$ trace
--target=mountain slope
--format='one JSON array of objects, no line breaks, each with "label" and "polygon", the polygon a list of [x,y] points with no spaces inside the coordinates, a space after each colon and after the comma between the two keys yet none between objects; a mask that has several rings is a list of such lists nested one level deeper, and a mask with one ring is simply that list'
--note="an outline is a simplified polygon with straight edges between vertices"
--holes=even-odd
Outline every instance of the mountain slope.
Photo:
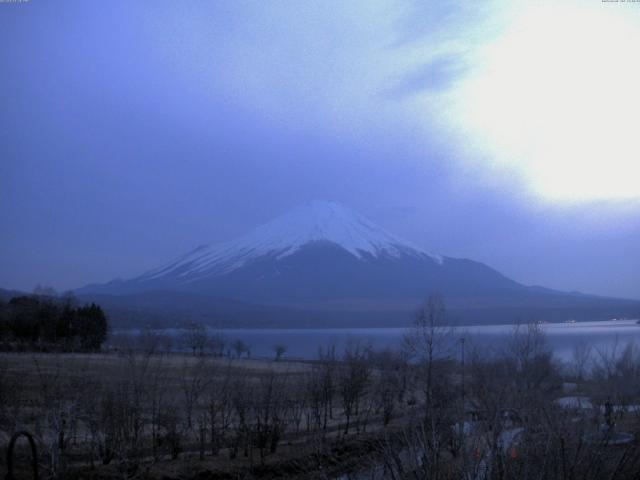
[{"label": "mountain slope", "polygon": [[208,277],[232,272],[260,258],[269,258],[276,261],[284,259],[297,253],[302,249],[310,245],[324,243],[337,245],[356,259],[379,258],[386,257],[395,258],[410,257],[418,259],[429,259],[436,263],[441,263],[441,257],[426,252],[392,235],[360,215],[334,202],[326,202],[314,201],[297,208],[274,220],[257,228],[248,234],[236,240],[220,245],[198,247],[193,251],[164,266],[146,273],[137,279],[140,283],[168,276],[172,276],[187,283]]},{"label": "mountain slope", "polygon": [[[515,321],[514,315],[564,319],[576,312],[620,315],[636,304],[622,301],[618,302],[521,285],[481,263],[433,254],[391,234],[360,215],[336,203],[314,201],[301,206],[255,229],[239,239],[218,245],[202,246],[164,265],[132,279],[88,286],[76,292],[80,295],[129,295],[128,304],[146,294],[144,304],[149,308],[149,298],[156,294],[157,302],[171,308],[159,299],[173,292],[177,303],[189,302],[183,294],[197,295],[198,315],[206,317],[207,312],[231,311],[228,304],[221,308],[220,299],[229,299],[246,304],[298,309],[298,316],[317,323],[322,321],[316,312],[349,322],[357,313],[376,322],[396,324],[400,318],[409,318],[411,309],[430,293],[437,292],[444,296],[448,305],[460,312],[462,321],[491,321]],[[621,303],[625,306],[623,310],[608,308]],[[291,316],[283,310],[277,310],[282,318]],[[605,305],[604,310],[591,307]],[[554,316],[549,309],[560,313]]]}]

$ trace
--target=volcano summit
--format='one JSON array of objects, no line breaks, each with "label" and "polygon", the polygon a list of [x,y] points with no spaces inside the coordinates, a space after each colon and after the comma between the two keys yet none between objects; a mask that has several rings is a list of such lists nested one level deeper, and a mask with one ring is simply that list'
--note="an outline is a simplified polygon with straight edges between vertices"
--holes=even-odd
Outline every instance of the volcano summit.
[{"label": "volcano summit", "polygon": [[[235,240],[223,244],[202,246],[168,263],[129,280],[117,280],[101,285],[91,285],[76,291],[80,296],[99,297],[103,303],[139,304],[142,298],[146,306],[161,305],[168,309],[167,298],[173,298],[172,307],[185,309],[184,302],[199,306],[198,315],[207,319],[212,315],[218,319],[222,310],[251,306],[250,311],[259,312],[262,305],[271,312],[270,318],[300,318],[319,326],[327,322],[332,325],[408,323],[410,312],[429,293],[436,292],[443,296],[454,319],[466,323],[511,322],[521,320],[562,320],[572,317],[595,318],[624,315],[635,302],[562,292],[519,284],[482,263],[434,254],[397,237],[355,212],[335,202],[313,201],[300,206]],[[152,298],[161,298],[165,301],[154,302]]]}]

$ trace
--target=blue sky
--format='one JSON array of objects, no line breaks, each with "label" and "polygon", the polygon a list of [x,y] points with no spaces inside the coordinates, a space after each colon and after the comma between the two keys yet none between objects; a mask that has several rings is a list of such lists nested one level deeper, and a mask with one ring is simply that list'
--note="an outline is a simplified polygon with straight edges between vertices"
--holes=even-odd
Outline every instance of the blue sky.
[{"label": "blue sky", "polygon": [[640,35],[640,4],[611,4],[599,2],[443,2],[405,1],[293,2],[117,1],[101,2],[32,0],[26,3],[0,4],[0,217],[0,287],[30,289],[39,282],[61,289],[138,274],[200,244],[228,240],[309,199],[339,200],[395,233],[431,251],[483,261],[518,281],[568,290],[640,298],[640,195],[635,114],[640,106],[637,90],[640,71],[633,48]]}]

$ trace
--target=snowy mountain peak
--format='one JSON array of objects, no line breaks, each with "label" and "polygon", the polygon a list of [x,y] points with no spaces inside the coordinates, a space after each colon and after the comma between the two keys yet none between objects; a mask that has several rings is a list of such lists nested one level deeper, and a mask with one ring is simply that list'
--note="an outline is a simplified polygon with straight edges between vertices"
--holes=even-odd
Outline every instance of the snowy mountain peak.
[{"label": "snowy mountain peak", "polygon": [[342,248],[360,260],[370,257],[397,257],[408,256],[428,258],[437,263],[441,263],[442,259],[396,237],[359,214],[336,202],[314,200],[308,202],[269,222],[258,227],[239,239],[222,244],[200,247],[163,267],[144,274],[139,280],[146,280],[166,275],[175,275],[185,278],[200,278],[204,276],[224,274],[234,270],[257,258],[267,255],[280,259],[295,253],[305,246],[319,242],[329,242]]},{"label": "snowy mountain peak", "polygon": [[248,235],[246,239],[264,246],[272,251],[283,250],[281,257],[306,244],[321,241],[331,242],[340,246],[359,259],[366,254],[376,257],[384,253],[395,257],[402,253],[427,254],[416,247],[396,237],[359,214],[336,202],[314,200],[302,205],[258,228]]}]

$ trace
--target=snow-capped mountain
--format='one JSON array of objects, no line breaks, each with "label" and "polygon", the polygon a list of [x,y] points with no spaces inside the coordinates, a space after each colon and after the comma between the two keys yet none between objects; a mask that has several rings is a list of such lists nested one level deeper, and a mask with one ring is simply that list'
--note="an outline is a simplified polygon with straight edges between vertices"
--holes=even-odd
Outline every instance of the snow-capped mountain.
[{"label": "snow-capped mountain", "polygon": [[[335,202],[314,201],[300,206],[236,239],[222,244],[202,246],[172,261],[129,280],[117,280],[101,285],[90,285],[76,291],[78,295],[106,303],[123,302],[137,310],[154,306],[165,314],[182,315],[185,310],[197,306],[198,318],[209,318],[213,315],[246,319],[246,324],[255,324],[256,317],[262,321],[268,310],[275,324],[282,324],[282,318],[288,317],[287,324],[294,324],[304,316],[304,323],[325,324],[330,316],[336,325],[353,324],[360,314],[359,323],[393,324],[400,319],[407,321],[416,305],[430,293],[436,292],[444,296],[450,309],[462,312],[458,316],[466,321],[512,321],[533,315],[538,316],[551,306],[561,318],[580,317],[580,312],[593,312],[594,301],[600,306],[606,302],[589,297],[521,285],[482,263],[434,254],[395,236],[357,213]],[[311,317],[303,315],[302,311],[320,313]],[[610,310],[616,316],[627,311]],[[293,312],[280,309],[298,309]]]},{"label": "snow-capped mountain", "polygon": [[432,253],[399,238],[357,213],[336,202],[314,201],[300,206],[232,241],[220,244],[202,246],[166,264],[132,279],[87,287],[81,291],[116,294],[146,292],[153,290],[195,292],[238,300],[276,304],[352,299],[418,299],[435,290],[451,295],[472,294],[509,290],[520,286],[496,271],[477,262],[450,258]]},{"label": "snow-capped mountain", "polygon": [[257,228],[243,237],[223,244],[201,246],[189,253],[161,267],[148,272],[136,279],[141,282],[149,281],[166,276],[174,276],[185,282],[190,282],[210,276],[224,275],[247,265],[261,257],[269,257],[277,261],[295,254],[305,247],[320,243],[330,244],[347,252],[357,259],[363,261],[385,257],[392,258],[410,257],[442,263],[442,257],[425,251],[391,234],[357,213],[335,202],[314,201],[303,205]]}]

